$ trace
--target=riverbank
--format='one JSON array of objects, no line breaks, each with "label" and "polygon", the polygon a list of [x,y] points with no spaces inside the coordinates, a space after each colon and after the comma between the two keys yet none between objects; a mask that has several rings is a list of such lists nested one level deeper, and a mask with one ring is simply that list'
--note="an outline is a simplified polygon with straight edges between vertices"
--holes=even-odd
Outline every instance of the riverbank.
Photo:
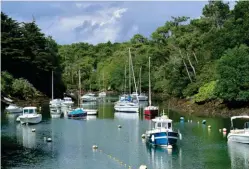
[{"label": "riverbank", "polygon": [[224,104],[220,102],[216,101],[211,101],[201,105],[199,105],[190,101],[185,99],[172,98],[167,101],[170,102],[170,109],[181,112],[184,114],[185,113],[189,115],[193,115],[203,117],[224,117],[224,118],[233,116],[238,115],[242,115],[249,114],[249,105],[246,106],[242,108],[229,108]]}]

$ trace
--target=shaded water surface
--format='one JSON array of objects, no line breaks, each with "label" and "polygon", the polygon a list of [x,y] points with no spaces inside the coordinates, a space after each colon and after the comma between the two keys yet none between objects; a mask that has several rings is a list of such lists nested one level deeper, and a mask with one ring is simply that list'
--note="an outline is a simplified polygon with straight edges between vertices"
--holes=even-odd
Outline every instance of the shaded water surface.
[{"label": "shaded water surface", "polygon": [[[40,124],[27,126],[21,125],[15,121],[17,115],[13,115],[2,113],[2,167],[7,168],[30,168],[37,169],[41,168],[48,169],[58,168],[65,169],[84,169],[97,168],[107,169],[130,168],[139,168],[140,164],[145,164],[150,169],[168,169],[173,168],[177,169],[208,168],[206,169],[220,168],[249,169],[249,145],[227,143],[226,135],[218,130],[223,127],[230,128],[230,120],[219,118],[202,118],[191,116],[185,116],[185,122],[179,122],[180,114],[176,112],[167,112],[170,118],[174,120],[173,128],[181,130],[182,136],[182,140],[179,141],[177,146],[172,150],[151,147],[142,140],[141,136],[151,125],[150,120],[145,120],[141,112],[138,114],[114,113],[113,103],[105,101],[99,104],[85,104],[86,107],[98,108],[99,112],[98,117],[93,116],[89,117],[85,120],[76,120],[64,118],[52,119],[50,117],[48,107],[42,107],[43,120]],[[196,123],[204,119],[208,120],[206,125]],[[53,142],[49,142],[44,141],[44,137],[51,137]],[[91,150],[94,144],[98,145],[99,149],[95,151]],[[212,126],[211,131],[207,127],[208,124]],[[36,133],[31,131],[32,127],[36,129]],[[120,129],[116,126],[122,125]]]}]

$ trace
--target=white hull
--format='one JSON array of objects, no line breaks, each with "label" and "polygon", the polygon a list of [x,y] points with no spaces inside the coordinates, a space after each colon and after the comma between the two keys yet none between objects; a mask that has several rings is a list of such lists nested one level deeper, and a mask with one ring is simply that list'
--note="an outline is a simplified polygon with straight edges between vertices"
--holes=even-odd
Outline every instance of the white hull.
[{"label": "white hull", "polygon": [[84,109],[87,113],[87,115],[96,115],[97,114],[97,110],[95,109]]},{"label": "white hull", "polygon": [[249,133],[239,134],[229,133],[227,137],[229,142],[235,142],[249,144]]},{"label": "white hull", "polygon": [[20,122],[22,123],[26,123],[35,124],[40,123],[42,119],[42,115],[40,114],[36,114],[32,115],[34,114],[31,114],[27,115],[23,115],[19,116]]},{"label": "white hull", "polygon": [[120,112],[133,112],[138,113],[139,111],[139,106],[125,106],[127,105],[123,106],[115,105],[114,107],[115,111]]},{"label": "white hull", "polygon": [[8,112],[13,113],[18,113],[23,111],[23,109],[22,108],[15,105],[9,105],[6,109]]},{"label": "white hull", "polygon": [[6,109],[8,112],[13,113],[17,113],[22,112],[22,108],[16,108],[14,109]]}]

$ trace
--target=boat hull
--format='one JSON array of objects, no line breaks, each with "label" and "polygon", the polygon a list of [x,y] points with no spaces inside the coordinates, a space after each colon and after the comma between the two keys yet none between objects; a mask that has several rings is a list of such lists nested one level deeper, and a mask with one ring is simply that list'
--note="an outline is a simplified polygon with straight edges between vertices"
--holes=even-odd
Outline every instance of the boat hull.
[{"label": "boat hull", "polygon": [[21,108],[16,108],[14,109],[5,109],[10,113],[19,113],[23,111],[23,109]]},{"label": "boat hull", "polygon": [[68,114],[68,117],[71,118],[82,117],[86,117],[87,114],[85,113],[82,113],[78,114]]},{"label": "boat hull", "polygon": [[229,133],[227,137],[229,142],[235,142],[240,143],[249,144],[249,133],[241,135],[242,134],[237,134]]},{"label": "boat hull", "polygon": [[125,112],[134,113],[138,113],[139,111],[139,107],[129,107],[115,106],[114,108],[116,112]]},{"label": "boat hull", "polygon": [[88,109],[84,109],[87,113],[87,115],[97,115],[97,110]]},{"label": "boat hull", "polygon": [[178,133],[176,132],[160,132],[158,133],[154,133],[147,135],[146,139],[148,143],[149,143],[156,146],[162,146],[175,145],[177,143],[178,137]]},{"label": "boat hull", "polygon": [[144,110],[144,115],[149,116],[154,116],[154,117],[158,115],[158,109],[156,110]]},{"label": "boat hull", "polygon": [[19,116],[20,121],[23,125],[25,123],[28,124],[36,124],[41,122],[42,120],[42,115],[40,114],[35,115],[37,116]]}]

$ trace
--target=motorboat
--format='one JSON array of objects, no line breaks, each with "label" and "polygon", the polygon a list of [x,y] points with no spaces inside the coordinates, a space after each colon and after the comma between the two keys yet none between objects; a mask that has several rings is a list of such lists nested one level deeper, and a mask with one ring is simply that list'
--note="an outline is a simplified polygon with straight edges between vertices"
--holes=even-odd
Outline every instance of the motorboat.
[{"label": "motorboat", "polygon": [[18,105],[12,104],[10,105],[5,109],[9,112],[12,113],[19,113],[23,111],[23,108],[16,106]]},{"label": "motorboat", "polygon": [[64,99],[63,104],[67,106],[71,106],[75,103],[71,100],[73,99],[69,97],[65,97],[64,96],[63,101]]},{"label": "motorboat", "polygon": [[50,106],[49,104],[50,108],[56,108],[61,107],[63,102],[65,102],[61,99],[54,99],[50,101]]},{"label": "motorboat", "polygon": [[156,118],[151,120],[153,124],[154,128],[150,130],[147,130],[145,134],[146,141],[150,144],[154,146],[162,146],[162,147],[171,145],[172,146],[176,144],[181,134],[180,133],[173,130],[172,121],[172,120],[167,117],[169,116],[164,115],[163,116],[157,117]]},{"label": "motorboat", "polygon": [[234,128],[233,121],[233,120],[238,119],[249,119],[249,116],[245,115],[246,116],[235,116],[231,117],[231,128],[230,132],[227,137],[227,138],[229,142],[231,141],[241,143],[249,144],[249,121],[245,122],[244,125],[244,129],[240,129]]},{"label": "motorboat", "polygon": [[117,112],[121,112],[134,113],[138,113],[139,111],[139,104],[137,103],[135,103],[127,101],[119,101],[121,102],[117,102],[114,107],[115,111]]},{"label": "motorboat", "polygon": [[42,115],[37,113],[37,107],[24,107],[23,110],[23,115],[21,115],[17,118],[20,119],[21,124],[35,124],[40,123],[42,119]]},{"label": "motorboat", "polygon": [[95,101],[98,99],[94,96],[96,95],[92,93],[88,93],[84,95],[81,97],[81,100],[84,102],[90,102]]},{"label": "motorboat", "polygon": [[86,117],[87,116],[87,112],[82,108],[77,108],[73,110],[68,113],[68,117],[71,118],[79,118]]}]

